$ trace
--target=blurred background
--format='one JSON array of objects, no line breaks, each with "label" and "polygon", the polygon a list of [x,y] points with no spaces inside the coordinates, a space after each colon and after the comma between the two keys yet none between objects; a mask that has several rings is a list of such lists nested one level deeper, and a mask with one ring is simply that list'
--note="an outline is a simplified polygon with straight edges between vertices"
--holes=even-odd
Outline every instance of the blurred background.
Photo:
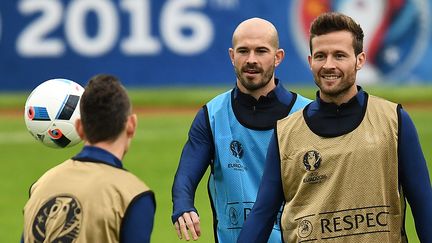
[{"label": "blurred background", "polygon": [[[152,242],[180,242],[177,238],[171,222],[171,186],[183,145],[187,138],[187,132],[197,110],[211,98],[234,85],[235,77],[228,53],[234,28],[246,18],[261,17],[273,22],[279,32],[281,48],[285,49],[286,57],[275,73],[287,88],[313,99],[316,89],[307,63],[308,47],[308,30],[311,20],[322,12],[335,11],[346,13],[359,22],[365,32],[364,48],[367,54],[367,65],[359,73],[359,82],[368,92],[402,104],[411,116],[417,128],[420,140],[430,171],[432,170],[432,63],[429,59],[432,55],[432,0],[192,0],[1,0],[0,5],[0,151],[2,166],[0,175],[0,242],[18,242],[22,231],[22,210],[27,199],[29,186],[47,170],[78,152],[83,144],[67,149],[54,149],[43,146],[28,134],[23,118],[24,104],[32,89],[45,80],[56,78],[70,79],[84,86],[89,78],[98,73],[107,73],[117,75],[128,89],[139,117],[139,129],[124,163],[126,168],[145,181],[156,192],[157,208]],[[196,206],[200,213],[203,234],[198,242],[213,242],[212,215],[204,177],[196,195]],[[410,242],[418,242],[412,217],[408,207],[406,227]]]},{"label": "blurred background", "polygon": [[277,70],[277,76],[289,85],[314,85],[307,65],[308,45],[308,30],[310,21],[322,12],[335,11],[346,13],[360,23],[365,32],[365,48],[369,64],[359,73],[361,83],[372,84],[390,83],[395,84],[432,84],[432,66],[427,58],[432,55],[431,24],[432,5],[430,0],[274,0],[270,1],[230,0],[103,0],[82,1],[78,0],[20,0],[16,1],[0,1],[0,91],[31,89],[47,79],[63,77],[73,80],[84,85],[88,79],[96,73],[111,73],[120,77],[128,87],[169,87],[231,85],[235,81],[227,50],[231,45],[232,32],[241,21],[254,16],[262,17],[274,23],[280,34],[280,45],[286,52],[286,58]]}]

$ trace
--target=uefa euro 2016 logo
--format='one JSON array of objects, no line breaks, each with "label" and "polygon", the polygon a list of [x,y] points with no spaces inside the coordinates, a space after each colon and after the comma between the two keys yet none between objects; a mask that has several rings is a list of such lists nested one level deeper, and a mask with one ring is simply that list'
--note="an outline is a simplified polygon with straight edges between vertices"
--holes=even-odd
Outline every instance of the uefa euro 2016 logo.
[{"label": "uefa euro 2016 logo", "polygon": [[230,148],[232,155],[239,159],[241,159],[243,155],[244,151],[243,152],[243,147],[241,143],[239,141],[233,140],[230,144]]},{"label": "uefa euro 2016 logo", "polygon": [[431,42],[431,13],[430,0],[293,0],[290,6],[288,23],[293,34],[299,55],[305,57],[310,54],[309,47],[309,28],[311,21],[321,13],[332,11],[344,13],[351,17],[358,22],[364,31],[364,50],[367,56],[367,63],[358,74],[360,83],[370,83],[382,80],[407,80],[417,78],[411,74],[414,69],[422,65],[421,61],[425,56],[426,51]]},{"label": "uefa euro 2016 logo", "polygon": [[62,195],[50,199],[40,208],[33,221],[32,228],[32,232],[35,242],[58,242],[71,243],[75,241],[78,236],[82,219],[82,209],[78,200],[70,196]]},{"label": "uefa euro 2016 logo", "polygon": [[316,151],[311,150],[311,151],[306,152],[306,153],[303,158],[303,163],[307,171],[314,171],[318,169],[321,164],[322,158],[321,160],[321,155]]}]

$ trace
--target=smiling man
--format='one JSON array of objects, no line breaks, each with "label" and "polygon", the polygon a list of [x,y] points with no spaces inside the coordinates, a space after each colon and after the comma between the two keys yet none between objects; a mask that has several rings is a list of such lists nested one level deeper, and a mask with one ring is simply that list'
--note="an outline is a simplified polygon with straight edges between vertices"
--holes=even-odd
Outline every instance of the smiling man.
[{"label": "smiling man", "polygon": [[[237,79],[235,88],[219,95],[206,104],[196,115],[189,132],[189,137],[183,149],[179,165],[174,180],[172,191],[173,203],[173,212],[172,219],[179,238],[190,239],[189,233],[195,241],[201,235],[200,226],[200,221],[197,210],[194,205],[195,191],[207,168],[211,166],[211,171],[208,185],[214,219],[215,242],[223,243],[236,241],[245,219],[254,204],[264,167],[265,157],[268,146],[276,121],[305,106],[310,100],[291,92],[287,91],[275,76],[275,69],[282,61],[284,57],[284,51],[279,46],[278,34],[275,27],[265,19],[253,18],[240,23],[233,33],[232,46],[229,50],[229,55],[233,65]],[[270,242],[281,242],[281,237],[279,224],[273,224]]]},{"label": "smiling man", "polygon": [[[308,57],[308,59],[314,78],[316,84],[320,90],[320,98],[330,103],[331,102],[339,105],[343,103],[347,103],[357,92],[357,88],[355,84],[357,71],[361,69],[365,62],[365,53],[358,47],[353,50],[353,41],[352,34],[347,31],[336,31],[331,34],[319,36],[315,38],[311,39],[311,45],[315,46],[313,51],[313,55]],[[359,45],[361,44],[355,43],[354,45]]]},{"label": "smiling man", "polygon": [[256,202],[243,227],[238,242],[266,242],[281,204],[284,200],[281,226],[284,242],[322,242],[327,239],[333,242],[407,242],[407,237],[404,227],[406,198],[410,204],[416,224],[417,233],[421,242],[432,242],[432,230],[430,232],[432,191],[427,167],[414,124],[405,110],[399,105],[369,94],[356,84],[356,74],[364,65],[366,58],[363,48],[363,32],[360,26],[349,17],[338,13],[324,13],[314,20],[310,29],[310,48],[311,54],[308,59],[316,84],[319,88],[316,99],[301,111],[293,114],[277,122],[275,135],[271,138],[267,156],[266,165]]}]

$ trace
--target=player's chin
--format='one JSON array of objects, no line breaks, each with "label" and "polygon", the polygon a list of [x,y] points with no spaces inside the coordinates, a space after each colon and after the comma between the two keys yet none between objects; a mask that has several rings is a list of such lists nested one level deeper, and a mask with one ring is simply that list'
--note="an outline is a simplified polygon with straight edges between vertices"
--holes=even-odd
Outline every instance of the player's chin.
[{"label": "player's chin", "polygon": [[333,83],[329,83],[321,82],[318,86],[322,93],[329,94],[327,95],[332,95],[338,92],[338,87],[337,85]]}]

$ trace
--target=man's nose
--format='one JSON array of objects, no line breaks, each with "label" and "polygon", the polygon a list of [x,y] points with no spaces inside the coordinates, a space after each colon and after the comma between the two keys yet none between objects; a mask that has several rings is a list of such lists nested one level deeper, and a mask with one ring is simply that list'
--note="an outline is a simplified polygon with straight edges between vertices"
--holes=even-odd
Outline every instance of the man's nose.
[{"label": "man's nose", "polygon": [[331,69],[336,67],[335,64],[334,59],[333,61],[333,57],[329,56],[328,56],[325,61],[325,62],[323,66],[324,69]]},{"label": "man's nose", "polygon": [[248,64],[252,64],[257,63],[257,60],[256,55],[254,51],[251,51],[248,56],[247,61]]}]

